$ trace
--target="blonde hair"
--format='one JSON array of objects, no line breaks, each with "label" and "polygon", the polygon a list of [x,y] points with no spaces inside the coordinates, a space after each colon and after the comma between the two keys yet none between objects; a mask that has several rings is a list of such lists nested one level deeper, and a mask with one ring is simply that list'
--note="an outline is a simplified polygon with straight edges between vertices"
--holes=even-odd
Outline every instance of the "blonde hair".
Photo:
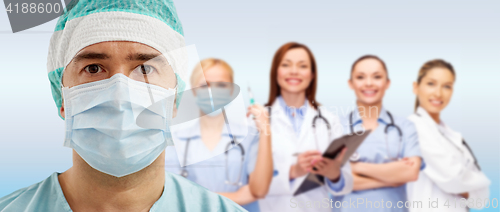
[{"label": "blonde hair", "polygon": [[231,82],[234,82],[234,74],[233,70],[230,65],[226,62],[220,59],[214,58],[208,58],[201,61],[200,62],[200,66],[196,66],[194,69],[190,78],[190,82],[192,87],[195,87],[197,83],[201,78],[203,75],[203,71],[205,71],[215,66],[219,65],[223,67],[229,74],[231,79]]},{"label": "blonde hair", "polygon": [[[435,59],[433,60],[427,61],[420,69],[418,74],[417,81],[417,85],[419,85],[420,84],[422,79],[428,72],[434,68],[444,68],[449,70],[456,79],[456,74],[454,69],[452,65],[449,63],[441,59]],[[417,96],[415,103],[415,111],[416,111],[419,105],[418,97]]]}]

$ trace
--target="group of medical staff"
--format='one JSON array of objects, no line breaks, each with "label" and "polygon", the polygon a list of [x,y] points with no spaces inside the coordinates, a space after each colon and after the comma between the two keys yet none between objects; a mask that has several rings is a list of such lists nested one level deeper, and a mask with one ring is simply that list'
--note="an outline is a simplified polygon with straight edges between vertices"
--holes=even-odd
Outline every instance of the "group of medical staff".
[{"label": "group of medical staff", "polygon": [[[428,208],[427,199],[437,199],[442,203],[462,198],[475,202],[489,197],[489,180],[481,170],[479,163],[464,138],[441,120],[440,113],[450,102],[456,77],[452,64],[442,60],[429,60],[421,68],[413,88],[416,98],[415,112],[406,119],[398,117],[382,106],[383,97],[391,82],[384,60],[372,55],[362,56],[352,64],[348,85],[357,97],[355,110],[345,117],[339,117],[324,108],[316,98],[319,72],[313,53],[306,45],[293,42],[285,44],[277,50],[271,63],[269,99],[265,105],[253,104],[244,110],[243,122],[234,122],[230,106],[237,106],[232,96],[240,91],[234,82],[234,72],[228,63],[219,59],[204,59],[193,71],[189,80],[192,89],[184,92],[195,97],[196,112],[200,117],[171,128],[167,127],[183,108],[181,94],[184,90],[182,78],[186,59],[183,29],[172,0],[135,1],[131,0],[109,1],[82,0],[72,2],[72,8],[61,16],[50,41],[47,66],[53,97],[60,116],[66,123],[64,146],[72,148],[73,166],[63,173],[55,172],[43,181],[18,190],[0,199],[0,211],[242,211],[240,206],[249,211],[467,211],[468,207],[448,207]],[[336,138],[361,131],[371,132],[345,165],[342,159],[347,155],[345,147],[335,158],[322,157],[323,153]],[[321,185],[299,194],[295,194],[309,174],[321,176]],[[396,207],[397,203],[415,200],[425,201],[420,207]],[[364,205],[343,205],[352,199],[364,201]],[[469,207],[482,207],[477,204],[468,204]]]},{"label": "group of medical staff", "polygon": [[[250,211],[468,211],[468,207],[479,208],[483,206],[473,204],[462,207],[444,207],[444,201],[488,199],[490,181],[481,170],[479,164],[472,151],[459,132],[452,130],[440,117],[441,112],[450,103],[456,78],[455,70],[451,64],[441,59],[428,61],[420,69],[417,80],[413,84],[413,92],[416,96],[415,112],[407,118],[398,117],[383,106],[384,95],[391,83],[385,61],[374,55],[364,55],[353,63],[347,83],[356,97],[356,108],[346,116],[340,117],[324,108],[316,98],[319,73],[312,51],[303,44],[291,42],[279,47],[271,63],[269,100],[265,105],[253,104],[247,108],[248,125],[233,125],[227,128],[227,118],[222,109],[211,111],[218,101],[204,101],[210,98],[206,89],[218,90],[233,89],[234,71],[228,63],[221,59],[209,58],[201,61],[200,66],[194,69],[190,79],[200,112],[199,119],[172,133],[175,146],[166,147],[166,171],[180,175],[234,201]],[[370,130],[369,134],[346,163],[341,165],[346,149],[333,159],[321,156],[333,140],[344,135]],[[294,196],[296,191],[309,173],[323,176],[324,185]],[[189,155],[203,156],[204,160],[190,164],[185,162]],[[422,201],[421,205],[399,207],[408,201]],[[440,205],[436,208],[430,208],[429,201],[438,199]],[[201,148],[189,148],[191,144],[201,144]],[[346,206],[351,201],[356,201],[356,207]],[[325,203],[324,198],[328,198],[328,208]]]}]

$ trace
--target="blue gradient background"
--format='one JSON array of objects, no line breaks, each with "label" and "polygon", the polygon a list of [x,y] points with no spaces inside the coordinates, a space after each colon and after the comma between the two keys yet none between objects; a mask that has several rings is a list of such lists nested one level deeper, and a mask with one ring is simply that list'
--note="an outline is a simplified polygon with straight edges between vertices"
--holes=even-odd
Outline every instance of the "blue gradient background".
[{"label": "blue gradient background", "polygon": [[[415,98],[411,90],[411,83],[416,79],[418,70],[425,61],[436,58],[442,58],[452,63],[457,70],[457,79],[453,99],[442,115],[443,120],[456,130],[461,132],[475,153],[483,170],[491,180],[491,198],[500,198],[500,144],[499,140],[500,100],[498,92],[500,72],[500,1],[308,1],[283,0],[277,1],[232,1],[228,0],[196,1],[176,0],[176,4],[185,32],[187,44],[196,44],[200,58],[218,57],[227,61],[234,67],[236,82],[244,89],[250,84],[257,102],[265,103],[268,97],[269,73],[272,57],[279,46],[289,41],[296,41],[309,45],[316,57],[319,69],[318,101],[332,110],[336,107],[345,111],[354,105],[354,93],[346,86],[351,64],[357,57],[368,53],[377,54],[386,61],[392,82],[384,100],[384,106],[394,114],[405,117],[412,113]],[[0,62],[2,68],[0,82],[0,197],[42,180],[54,172],[63,172],[71,166],[71,149],[63,147],[64,123],[57,115],[57,110],[51,96],[46,67],[46,60],[50,36],[55,26],[55,20],[23,32],[12,34],[5,9],[0,9]],[[491,208],[482,211],[499,211]]]}]

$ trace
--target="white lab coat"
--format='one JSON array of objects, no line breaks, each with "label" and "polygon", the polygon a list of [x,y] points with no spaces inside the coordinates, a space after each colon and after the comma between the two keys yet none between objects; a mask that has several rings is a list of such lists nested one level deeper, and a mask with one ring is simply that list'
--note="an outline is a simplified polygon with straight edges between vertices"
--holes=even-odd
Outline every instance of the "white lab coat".
[{"label": "white lab coat", "polygon": [[[432,211],[447,212],[468,211],[467,207],[460,207],[460,200],[462,197],[458,194],[468,192],[470,202],[471,198],[474,202],[473,208],[479,208],[484,207],[484,200],[489,197],[489,190],[490,180],[476,167],[474,159],[471,153],[463,143],[463,139],[460,133],[454,131],[444,124],[440,126],[446,133],[439,130],[438,125],[423,108],[419,107],[415,114],[410,115],[409,118],[415,125],[418,133],[421,152],[426,165],[423,171],[421,172],[417,181],[407,184],[407,188],[409,201],[422,201],[423,208],[410,207],[410,212],[424,211],[427,212]],[[429,197],[431,201],[437,201],[438,208],[429,208]],[[477,201],[481,202],[481,207],[477,207]]]},{"label": "white lab coat", "polygon": [[[335,195],[343,195],[351,192],[353,187],[353,179],[349,163],[348,163],[341,169],[345,182],[345,186],[340,192],[336,192],[330,189],[327,185],[319,187],[294,197],[293,194],[303,181],[307,175],[290,182],[289,177],[289,171],[291,166],[297,162],[297,156],[293,156],[294,153],[301,153],[308,150],[317,150],[316,143],[314,137],[312,124],[313,118],[319,113],[310,105],[308,105],[301,128],[299,137],[295,135],[292,124],[278,101],[276,100],[271,108],[271,120],[272,143],[273,159],[277,173],[272,180],[268,194],[265,198],[259,201],[259,205],[262,212],[271,211],[278,211],[282,212],[291,211],[332,211],[330,202],[329,193]],[[322,115],[327,119],[330,124],[332,129],[329,135],[325,124],[320,120],[317,121],[317,138],[320,152],[324,152],[332,140],[342,135],[342,128],[338,117],[326,110],[326,108],[320,108]],[[307,208],[307,200],[312,205],[316,202],[316,208]],[[324,208],[327,203],[329,208]],[[320,205],[318,209],[318,201]]]}]

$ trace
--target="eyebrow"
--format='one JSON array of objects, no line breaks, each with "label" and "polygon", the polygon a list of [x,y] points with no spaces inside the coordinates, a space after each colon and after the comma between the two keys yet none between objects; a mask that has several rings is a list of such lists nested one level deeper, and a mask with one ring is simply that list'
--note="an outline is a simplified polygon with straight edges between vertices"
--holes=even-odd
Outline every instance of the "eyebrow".
[{"label": "eyebrow", "polygon": [[89,53],[85,53],[76,55],[74,59],[72,60],[76,63],[82,60],[89,59],[109,59],[110,57],[110,56],[104,53],[100,53],[90,52]]},{"label": "eyebrow", "polygon": [[131,54],[127,56],[127,60],[136,61],[145,61],[143,62],[150,61],[154,61],[161,62],[167,64],[168,64],[168,62],[164,56],[161,55],[163,54],[152,54],[134,53],[136,54]]},{"label": "eyebrow", "polygon": [[[145,61],[143,62],[150,61],[155,61],[162,62],[166,64],[168,64],[168,62],[165,57],[164,57],[160,54],[152,54],[136,53],[134,54],[130,54],[127,56],[127,60],[134,61]],[[76,55],[73,60],[76,63],[82,60],[88,60],[97,59],[102,60],[111,58],[111,56],[107,54],[103,53],[89,52],[88,53],[84,53]]]},{"label": "eyebrow", "polygon": [[[438,80],[434,78],[429,77],[428,80],[430,81],[437,82]],[[448,85],[452,85],[455,83],[453,82],[445,82],[443,84]]]},{"label": "eyebrow", "polygon": [[[305,63],[308,61],[304,60],[301,60],[296,63]],[[291,60],[287,59],[284,60],[287,62],[293,62]]]}]

